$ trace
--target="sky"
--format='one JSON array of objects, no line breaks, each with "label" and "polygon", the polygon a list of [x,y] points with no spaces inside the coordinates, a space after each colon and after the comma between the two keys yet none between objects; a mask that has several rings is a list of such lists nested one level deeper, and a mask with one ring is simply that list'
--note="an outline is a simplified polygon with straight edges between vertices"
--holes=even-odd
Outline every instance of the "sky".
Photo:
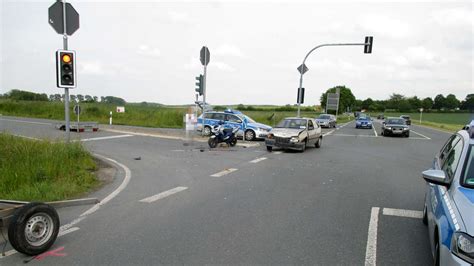
[{"label": "sky", "polygon": [[[166,104],[189,104],[195,101],[195,77],[204,71],[199,59],[199,51],[204,44],[210,51],[210,62],[207,68],[207,101],[212,104],[295,104],[300,75],[296,69],[302,62],[307,52],[317,45],[331,43],[364,43],[364,36],[374,36],[373,54],[363,54],[363,46],[324,47],[314,51],[305,62],[309,70],[303,77],[305,92],[305,105],[319,104],[320,95],[329,88],[339,85],[349,87],[357,99],[387,99],[393,92],[407,96],[434,97],[438,94],[453,94],[463,100],[468,93],[474,93],[473,72],[473,1],[423,1],[419,2],[355,1],[211,1],[200,2],[180,1],[94,1],[76,0],[70,2],[80,15],[80,27],[69,39],[69,48],[77,53],[78,87],[71,90],[71,94],[121,97],[130,102],[156,102]],[[50,94],[64,93],[63,89],[57,88],[55,78],[55,51],[62,48],[62,36],[57,34],[48,23],[48,9],[55,1],[42,1],[0,0],[0,93],[18,89]]]}]

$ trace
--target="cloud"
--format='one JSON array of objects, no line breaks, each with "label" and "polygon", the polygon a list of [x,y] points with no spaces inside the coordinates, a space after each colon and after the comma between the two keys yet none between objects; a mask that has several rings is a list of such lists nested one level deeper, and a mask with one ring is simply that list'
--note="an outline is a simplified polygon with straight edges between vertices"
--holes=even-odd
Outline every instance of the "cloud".
[{"label": "cloud", "polygon": [[400,20],[391,18],[385,15],[377,14],[370,14],[363,17],[359,25],[362,29],[368,33],[372,34],[376,34],[379,36],[384,36],[396,39],[400,39],[408,37],[412,34],[412,27],[408,24]]},{"label": "cloud", "polygon": [[191,22],[191,20],[188,13],[182,12],[173,11],[169,11],[168,14],[169,17],[173,22],[178,23],[187,23]]},{"label": "cloud", "polygon": [[[216,67],[218,69],[225,72],[234,72],[236,69],[233,67],[225,63],[221,62],[214,62],[212,65]],[[210,67],[211,63],[210,63],[208,67]]]},{"label": "cloud", "polygon": [[219,56],[227,56],[240,57],[244,57],[244,55],[240,48],[234,45],[224,44],[215,49],[215,54]]},{"label": "cloud", "polygon": [[431,13],[431,19],[441,26],[468,26],[472,27],[474,23],[472,8],[470,11],[464,8],[452,8],[450,9],[437,10]]},{"label": "cloud", "polygon": [[146,45],[142,45],[138,48],[137,53],[139,54],[152,57],[160,57],[161,55],[161,51],[157,48],[153,48]]},{"label": "cloud", "polygon": [[409,68],[423,69],[430,68],[441,63],[441,58],[437,55],[425,47],[421,46],[415,46],[407,48],[401,55],[388,56],[387,60],[389,63],[398,67]]},{"label": "cloud", "polygon": [[80,74],[91,75],[104,75],[105,73],[101,62],[97,61],[83,61],[78,63],[79,65],[79,72]]},{"label": "cloud", "polygon": [[[236,69],[228,64],[220,61],[213,61],[211,60],[208,66],[208,69],[217,69],[221,71],[228,72],[234,72]],[[202,68],[202,66],[199,60],[193,57],[191,57],[188,63],[184,64],[184,68],[188,70],[190,69],[195,70],[203,69]]]}]

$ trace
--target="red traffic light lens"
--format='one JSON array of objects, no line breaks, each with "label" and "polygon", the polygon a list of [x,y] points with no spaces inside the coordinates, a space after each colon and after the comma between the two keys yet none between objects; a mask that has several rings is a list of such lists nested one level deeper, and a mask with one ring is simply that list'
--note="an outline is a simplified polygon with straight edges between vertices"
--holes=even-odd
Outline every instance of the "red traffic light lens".
[{"label": "red traffic light lens", "polygon": [[64,54],[62,57],[62,61],[65,63],[70,63],[72,61],[72,57],[68,54]]}]

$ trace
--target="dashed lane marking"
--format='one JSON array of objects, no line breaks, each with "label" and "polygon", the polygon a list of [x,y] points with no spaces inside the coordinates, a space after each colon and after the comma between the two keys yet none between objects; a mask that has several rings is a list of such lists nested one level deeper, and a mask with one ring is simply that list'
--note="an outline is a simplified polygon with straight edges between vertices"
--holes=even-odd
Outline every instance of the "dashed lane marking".
[{"label": "dashed lane marking", "polygon": [[225,175],[229,174],[238,170],[239,169],[234,168],[231,168],[224,170],[220,172],[216,173],[210,176],[213,177],[221,177]]},{"label": "dashed lane marking", "polygon": [[251,163],[257,163],[267,159],[266,157],[263,157],[255,159],[251,161],[249,162]]},{"label": "dashed lane marking", "polygon": [[392,216],[404,217],[411,218],[422,218],[423,216],[423,212],[421,211],[409,210],[403,209],[383,208],[383,215]]},{"label": "dashed lane marking", "polygon": [[160,193],[153,196],[142,199],[140,202],[151,203],[156,201],[167,197],[177,193],[185,190],[189,188],[187,187],[177,187]]},{"label": "dashed lane marking", "polygon": [[282,151],[277,151],[272,153],[277,155],[279,154],[282,154]]}]

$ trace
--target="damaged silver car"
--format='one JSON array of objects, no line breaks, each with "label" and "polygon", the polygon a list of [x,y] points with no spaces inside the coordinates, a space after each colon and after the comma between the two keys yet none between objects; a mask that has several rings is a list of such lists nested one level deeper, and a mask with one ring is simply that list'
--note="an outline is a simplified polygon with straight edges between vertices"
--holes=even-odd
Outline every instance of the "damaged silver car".
[{"label": "damaged silver car", "polygon": [[314,145],[316,148],[320,148],[322,143],[322,137],[321,128],[313,118],[284,118],[277,126],[272,129],[265,140],[266,148],[270,152],[276,147],[286,149],[298,150],[302,152],[306,149],[306,147]]}]

